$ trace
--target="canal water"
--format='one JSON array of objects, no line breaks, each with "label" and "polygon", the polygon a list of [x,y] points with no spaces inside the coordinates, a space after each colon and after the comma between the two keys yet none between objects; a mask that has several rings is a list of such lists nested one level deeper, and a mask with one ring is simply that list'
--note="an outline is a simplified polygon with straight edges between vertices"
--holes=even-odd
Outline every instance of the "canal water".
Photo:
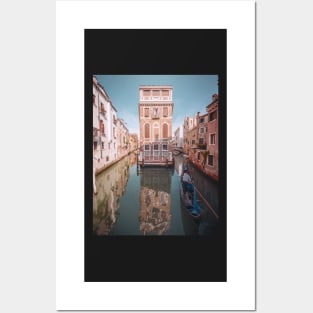
[{"label": "canal water", "polygon": [[[143,168],[137,167],[137,154],[130,154],[98,175],[96,179],[97,194],[93,196],[93,234],[101,236],[125,236],[136,235],[157,236],[161,235],[180,236],[198,235],[203,236],[210,235],[216,228],[219,213],[218,192],[217,183],[202,173],[191,164],[188,164],[182,155],[175,156],[175,166],[170,168],[156,167],[147,167]],[[180,199],[180,177],[182,168],[187,165],[195,183],[198,202],[201,208],[201,215],[200,220],[196,221],[190,216]]]}]

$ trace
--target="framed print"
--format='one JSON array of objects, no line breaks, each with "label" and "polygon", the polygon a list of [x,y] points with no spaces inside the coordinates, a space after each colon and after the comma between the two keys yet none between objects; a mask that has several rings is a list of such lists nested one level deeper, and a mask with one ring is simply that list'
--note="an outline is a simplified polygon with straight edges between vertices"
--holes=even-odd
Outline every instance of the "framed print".
[{"label": "framed print", "polygon": [[[180,29],[117,29],[103,30],[85,29],[85,206],[85,281],[130,281],[147,282],[226,281],[226,97],[226,30]],[[193,179],[193,192],[189,192],[180,181],[187,168]],[[194,266],[202,263],[215,270],[202,271]],[[118,268],[119,275],[114,271],[102,271],[104,263],[111,269]],[[142,260],[147,262],[147,267],[157,270],[142,271]],[[175,268],[164,262],[164,258],[179,266]],[[175,139],[174,132],[181,127],[181,134]],[[99,38],[105,38],[105,45],[98,44]],[[131,135],[135,135],[135,143],[131,146]],[[208,42],[214,42],[215,49],[211,48]],[[95,103],[89,106],[91,98]],[[129,264],[123,264],[126,257]],[[116,40],[123,44],[116,45]],[[131,133],[129,127],[135,129]],[[111,47],[108,53],[107,46]]]},{"label": "framed print", "polygon": [[[254,2],[176,1],[107,1],[97,2],[73,1],[69,2],[57,1],[57,310],[242,310],[255,308],[255,266],[254,131]],[[156,292],[162,297],[162,301],[155,301]],[[195,297],[189,297],[192,289]]]}]

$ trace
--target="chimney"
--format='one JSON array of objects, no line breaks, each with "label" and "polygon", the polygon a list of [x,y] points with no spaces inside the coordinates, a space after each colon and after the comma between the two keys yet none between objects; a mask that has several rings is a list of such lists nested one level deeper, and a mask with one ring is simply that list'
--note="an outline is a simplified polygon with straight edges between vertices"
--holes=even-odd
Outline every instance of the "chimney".
[{"label": "chimney", "polygon": [[197,112],[196,119],[196,125],[199,125],[200,112]]}]

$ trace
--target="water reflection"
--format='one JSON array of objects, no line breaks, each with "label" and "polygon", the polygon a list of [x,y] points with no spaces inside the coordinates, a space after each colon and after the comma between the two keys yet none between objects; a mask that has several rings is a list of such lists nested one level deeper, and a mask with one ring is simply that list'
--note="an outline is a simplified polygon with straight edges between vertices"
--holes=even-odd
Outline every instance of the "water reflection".
[{"label": "water reflection", "polygon": [[140,230],[143,235],[164,235],[169,228],[170,222],[172,216],[171,211],[171,186],[172,170],[164,168],[143,168],[140,173],[140,207],[139,214]]},{"label": "water reflection", "polygon": [[195,185],[200,196],[199,198],[202,202],[206,202],[209,203],[211,208],[218,214],[219,214],[220,209],[219,211],[218,189],[218,183],[209,177],[208,177],[194,166],[191,162],[187,162],[188,169],[195,183]]},{"label": "water reflection", "polygon": [[196,220],[190,217],[190,215],[185,206],[184,201],[180,200],[180,205],[182,213],[182,222],[184,229],[185,235],[210,235],[215,231],[218,224],[218,214],[219,210],[218,197],[218,190],[217,183],[197,169],[197,168],[184,157],[180,155],[176,157],[175,164],[177,174],[181,177],[183,170],[187,167],[194,183],[198,204],[201,208],[200,219]]},{"label": "water reflection", "polygon": [[[152,167],[138,168],[135,154],[130,154],[100,174],[96,176],[96,185],[98,194],[93,196],[93,231],[96,236],[120,236],[143,235],[151,236],[168,235],[187,236],[210,235],[217,225],[217,219],[210,207],[218,213],[219,209],[217,184],[191,165],[181,156],[175,156],[175,168]],[[197,198],[201,207],[201,217],[199,221],[195,222],[181,202],[180,195],[180,175],[187,164],[197,190]]]},{"label": "water reflection", "polygon": [[181,154],[174,157],[175,161],[174,165],[175,169],[175,170],[178,176],[181,176],[183,173],[183,167],[187,165],[187,159]]},{"label": "water reflection", "polygon": [[124,195],[129,176],[129,167],[136,162],[136,156],[133,155],[129,157],[126,157],[103,172],[96,177],[96,185],[98,193],[93,198],[93,232],[98,235],[108,235],[116,222],[119,214],[119,204],[120,198]]}]

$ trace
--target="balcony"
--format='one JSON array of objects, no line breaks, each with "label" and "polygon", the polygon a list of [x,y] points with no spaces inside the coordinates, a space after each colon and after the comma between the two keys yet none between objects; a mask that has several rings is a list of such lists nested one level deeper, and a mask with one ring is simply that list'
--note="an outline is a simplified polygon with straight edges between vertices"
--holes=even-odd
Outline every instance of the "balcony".
[{"label": "balcony", "polygon": [[140,101],[172,101],[172,98],[169,96],[141,96],[140,99]]},{"label": "balcony", "polygon": [[154,119],[159,119],[160,118],[160,114],[159,113],[155,113],[151,115],[151,118]]},{"label": "balcony", "polygon": [[205,144],[198,144],[198,148],[204,150],[208,149],[207,148],[207,145]]}]

